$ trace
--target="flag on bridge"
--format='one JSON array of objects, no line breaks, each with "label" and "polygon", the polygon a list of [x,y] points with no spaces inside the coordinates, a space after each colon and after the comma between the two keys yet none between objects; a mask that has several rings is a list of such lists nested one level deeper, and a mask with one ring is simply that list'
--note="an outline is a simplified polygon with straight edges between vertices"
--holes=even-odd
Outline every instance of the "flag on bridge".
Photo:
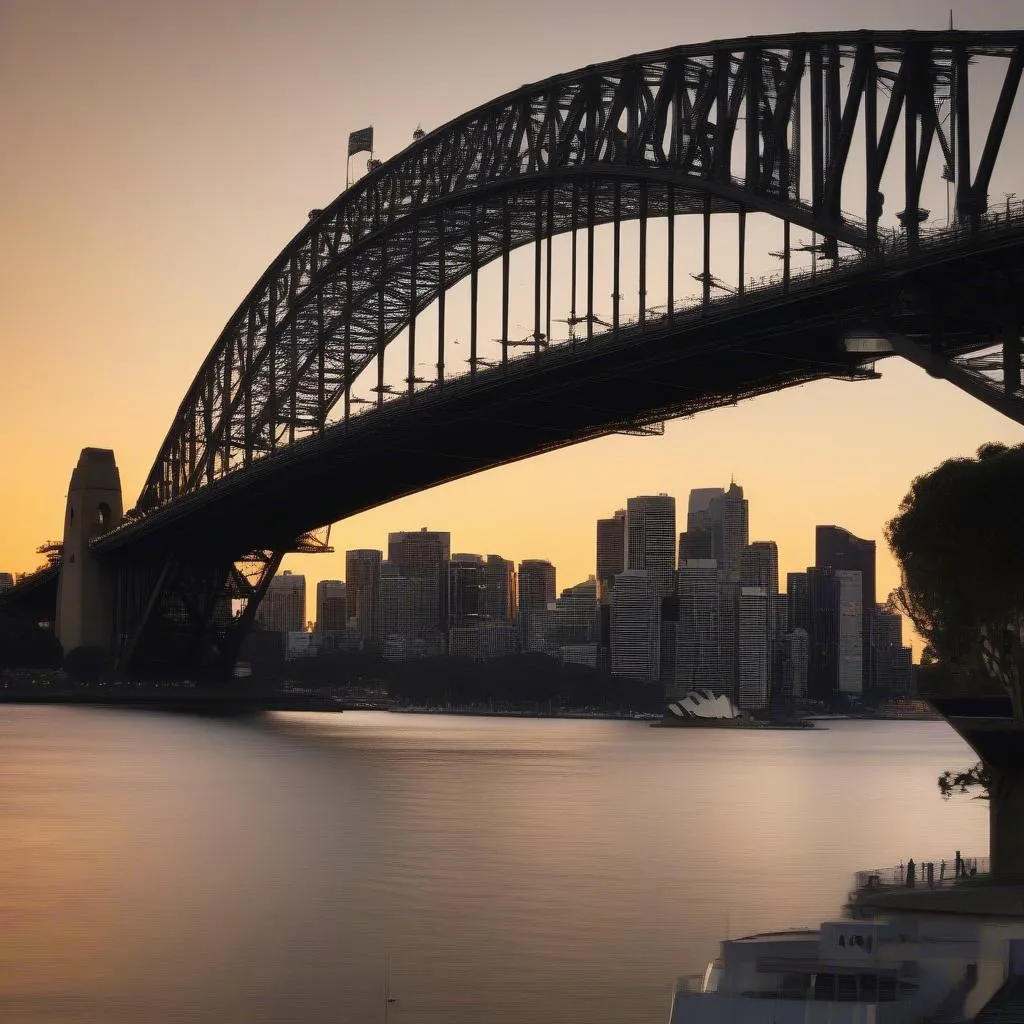
[{"label": "flag on bridge", "polygon": [[350,156],[364,151],[372,153],[373,145],[373,127],[370,126],[363,129],[350,133],[348,145],[348,155]]}]

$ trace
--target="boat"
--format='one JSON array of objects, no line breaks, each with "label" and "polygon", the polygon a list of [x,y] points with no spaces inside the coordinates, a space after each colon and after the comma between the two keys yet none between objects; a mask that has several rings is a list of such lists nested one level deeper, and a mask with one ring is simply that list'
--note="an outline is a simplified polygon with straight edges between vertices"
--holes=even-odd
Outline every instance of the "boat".
[{"label": "boat", "polygon": [[861,889],[852,893],[847,917],[823,922],[819,928],[754,934],[721,942],[720,953],[699,976],[680,978],[675,986],[669,1024],[955,1024],[971,1021],[1024,1022],[1024,887],[1004,885],[974,878],[944,878],[941,884],[908,884],[902,873],[865,872],[860,874]]}]

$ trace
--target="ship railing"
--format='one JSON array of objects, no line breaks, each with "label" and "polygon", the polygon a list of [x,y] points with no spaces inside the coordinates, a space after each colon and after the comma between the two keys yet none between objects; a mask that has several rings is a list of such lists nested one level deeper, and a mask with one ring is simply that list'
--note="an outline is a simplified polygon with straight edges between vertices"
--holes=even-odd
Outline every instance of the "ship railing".
[{"label": "ship railing", "polygon": [[[885,868],[876,868],[859,871],[854,874],[854,892],[875,889],[910,888],[946,888],[989,878],[990,872],[989,857],[962,857],[958,868],[955,856],[952,858],[934,858],[922,861],[914,860],[914,874],[912,882],[908,870],[909,861]],[[927,872],[931,864],[931,877]]]}]

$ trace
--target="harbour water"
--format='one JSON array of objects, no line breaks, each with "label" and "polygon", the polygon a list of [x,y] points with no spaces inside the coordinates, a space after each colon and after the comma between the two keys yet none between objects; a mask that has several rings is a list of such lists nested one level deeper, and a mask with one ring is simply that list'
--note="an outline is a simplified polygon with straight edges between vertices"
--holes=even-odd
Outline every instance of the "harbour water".
[{"label": "harbour water", "polygon": [[7,1024],[86,1022],[383,1022],[386,960],[390,961],[390,1022],[663,1024],[676,974],[699,971],[724,935],[817,923],[839,910],[854,870],[898,861],[982,854],[987,848],[987,806],[963,797],[943,802],[934,781],[941,770],[971,763],[971,752],[943,722],[841,722],[799,731],[665,730],[634,722],[535,720],[365,713],[277,713],[250,722],[80,708],[0,707],[0,1019]]}]

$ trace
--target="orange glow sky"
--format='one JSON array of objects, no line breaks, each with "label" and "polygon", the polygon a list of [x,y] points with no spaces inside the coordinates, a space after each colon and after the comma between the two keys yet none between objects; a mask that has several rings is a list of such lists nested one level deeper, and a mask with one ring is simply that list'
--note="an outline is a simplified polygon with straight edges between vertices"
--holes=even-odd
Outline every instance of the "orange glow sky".
[{"label": "orange glow sky", "polygon": [[[943,28],[949,7],[924,0],[869,0],[856,6],[810,0],[683,5],[665,0],[552,4],[538,0],[395,2],[224,0],[5,0],[0,5],[0,196],[0,470],[5,500],[0,525],[0,570],[34,569],[37,545],[60,534],[68,478],[83,445],[115,449],[128,505],[133,504],[177,405],[207,351],[248,289],[314,208],[324,206],[344,187],[346,135],[367,124],[375,125],[378,156],[404,148],[418,123],[429,129],[511,88],[578,66],[678,43],[763,32],[870,27]],[[878,593],[881,599],[898,580],[881,532],[914,475],[990,440],[1022,442],[1021,428],[908,364],[881,362],[882,382],[824,382],[669,424],[663,438],[609,438],[500,469],[393,503],[334,526],[335,556],[293,556],[285,566],[307,575],[311,609],[315,579],[343,577],[346,547],[385,547],[389,529],[450,529],[453,550],[552,559],[562,588],[594,572],[594,522],[639,493],[674,493],[683,514],[689,488],[741,482],[751,503],[751,539],[776,539],[782,575],[813,562],[813,525],[835,522],[879,542]],[[991,190],[996,202],[1005,190],[1024,195],[1024,97],[1019,97]],[[1020,0],[977,0],[955,15],[962,28],[1020,28]]]}]

